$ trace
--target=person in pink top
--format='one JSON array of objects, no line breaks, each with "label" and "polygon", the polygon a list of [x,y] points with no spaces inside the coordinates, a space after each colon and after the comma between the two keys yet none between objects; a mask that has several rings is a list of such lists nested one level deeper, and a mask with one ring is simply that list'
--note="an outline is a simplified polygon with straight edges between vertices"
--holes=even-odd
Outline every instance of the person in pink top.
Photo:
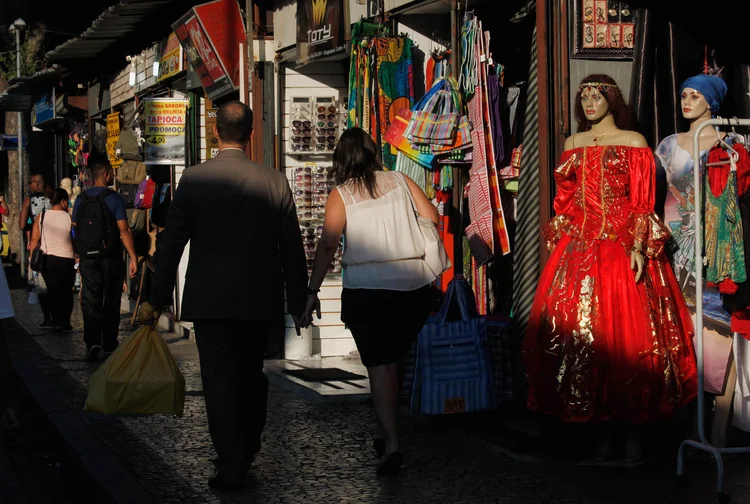
[{"label": "person in pink top", "polygon": [[75,261],[71,233],[72,223],[68,209],[69,201],[67,192],[61,188],[57,188],[52,199],[52,208],[44,211],[36,217],[32,231],[31,246],[30,250],[34,250],[41,239],[41,249],[45,256],[44,267],[42,272],[44,280],[47,285],[50,310],[55,332],[71,331],[72,327],[70,321],[73,308],[73,289],[75,278]]}]

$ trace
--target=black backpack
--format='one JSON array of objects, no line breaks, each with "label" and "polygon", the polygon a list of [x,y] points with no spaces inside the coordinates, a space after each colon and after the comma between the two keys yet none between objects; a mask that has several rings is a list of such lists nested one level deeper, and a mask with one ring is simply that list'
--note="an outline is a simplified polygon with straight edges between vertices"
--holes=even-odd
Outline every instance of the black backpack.
[{"label": "black backpack", "polygon": [[114,257],[120,252],[120,234],[115,217],[104,201],[111,194],[115,193],[110,190],[105,190],[96,196],[91,196],[85,193],[81,195],[83,199],[77,219],[74,244],[75,252],[82,258],[92,259]]}]

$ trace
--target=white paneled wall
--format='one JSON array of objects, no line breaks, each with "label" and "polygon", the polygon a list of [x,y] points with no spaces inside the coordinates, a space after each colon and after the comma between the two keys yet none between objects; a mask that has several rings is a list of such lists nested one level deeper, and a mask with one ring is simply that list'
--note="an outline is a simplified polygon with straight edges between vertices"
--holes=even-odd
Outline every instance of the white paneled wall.
[{"label": "white paneled wall", "polygon": [[[341,100],[346,98],[348,85],[348,60],[335,62],[317,63],[310,64],[298,69],[288,66],[285,70],[285,82],[283,99],[283,125],[282,138],[285,154],[283,158],[283,165],[291,185],[294,177],[293,171],[295,166],[302,166],[307,162],[313,162],[320,166],[331,166],[331,154],[291,155],[291,99],[296,96],[333,96],[337,101],[341,112]],[[313,353],[319,353],[325,356],[345,355],[357,348],[349,332],[340,320],[342,283],[340,276],[330,276],[321,289],[322,320],[316,320],[313,332]],[[293,331],[290,317],[287,317],[287,331]]]}]

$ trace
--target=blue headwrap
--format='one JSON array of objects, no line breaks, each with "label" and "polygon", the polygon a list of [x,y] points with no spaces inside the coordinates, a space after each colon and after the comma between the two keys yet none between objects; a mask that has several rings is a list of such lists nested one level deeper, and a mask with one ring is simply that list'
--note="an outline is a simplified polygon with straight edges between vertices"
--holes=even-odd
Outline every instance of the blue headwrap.
[{"label": "blue headwrap", "polygon": [[697,90],[703,95],[709,105],[713,115],[717,113],[724,98],[728,90],[727,84],[720,77],[704,74],[701,74],[685,79],[680,88],[680,95],[685,88],[691,88]]}]

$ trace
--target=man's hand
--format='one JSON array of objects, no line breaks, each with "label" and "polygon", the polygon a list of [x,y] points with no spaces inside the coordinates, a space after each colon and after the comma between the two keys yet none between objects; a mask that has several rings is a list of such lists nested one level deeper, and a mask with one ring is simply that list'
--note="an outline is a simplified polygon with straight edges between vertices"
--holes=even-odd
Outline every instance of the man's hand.
[{"label": "man's hand", "polygon": [[301,318],[298,316],[293,314],[291,315],[295,325],[295,331],[297,336],[301,336],[301,326],[302,328],[301,322]]},{"label": "man's hand", "polygon": [[321,304],[319,299],[316,294],[310,294],[308,297],[305,309],[303,313],[301,322],[303,327],[309,327],[313,322],[312,314],[315,312],[319,321],[321,318]]},{"label": "man's hand", "polygon": [[129,266],[129,274],[130,278],[134,278],[137,274],[138,268],[137,262],[135,258],[131,257],[130,259]]},{"label": "man's hand", "polygon": [[139,308],[137,316],[137,320],[141,323],[146,324],[157,325],[161,314],[160,310],[155,310],[149,302],[144,302]]}]

